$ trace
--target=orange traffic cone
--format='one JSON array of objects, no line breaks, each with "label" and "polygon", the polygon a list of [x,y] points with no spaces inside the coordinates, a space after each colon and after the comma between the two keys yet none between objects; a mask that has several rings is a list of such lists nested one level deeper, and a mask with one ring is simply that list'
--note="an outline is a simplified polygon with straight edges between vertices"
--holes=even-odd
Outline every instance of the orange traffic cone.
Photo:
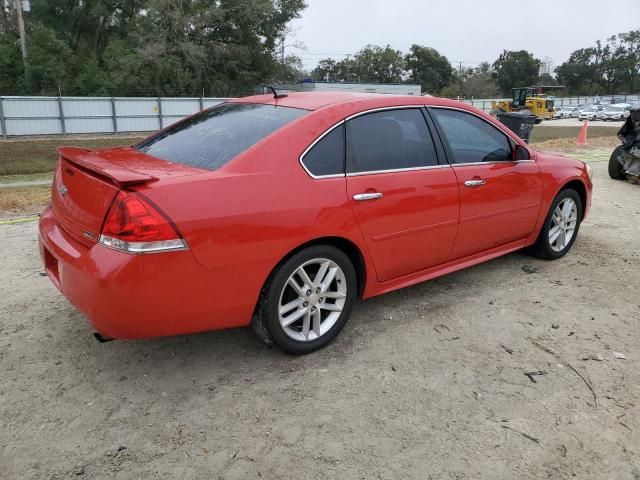
[{"label": "orange traffic cone", "polygon": [[581,129],[579,136],[577,140],[577,145],[586,145],[588,144],[587,137],[588,125],[588,121],[585,121]]}]

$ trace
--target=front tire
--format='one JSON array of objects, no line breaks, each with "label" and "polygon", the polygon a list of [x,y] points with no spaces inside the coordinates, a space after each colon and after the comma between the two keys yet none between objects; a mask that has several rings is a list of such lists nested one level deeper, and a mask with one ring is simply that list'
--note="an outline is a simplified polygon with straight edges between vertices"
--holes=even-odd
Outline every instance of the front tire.
[{"label": "front tire", "polygon": [[552,203],[544,224],[536,242],[533,247],[533,253],[540,258],[548,260],[554,260],[563,257],[571,248],[577,237],[583,213],[583,208],[582,201],[579,194],[575,190],[568,188],[560,192],[556,197]]},{"label": "front tire", "polygon": [[271,276],[263,292],[259,309],[269,334],[275,344],[286,352],[297,355],[310,353],[329,344],[340,332],[348,320],[358,293],[357,279],[354,266],[348,257],[340,250],[330,245],[316,245],[301,250],[282,263]]},{"label": "front tire", "polygon": [[611,179],[618,180],[626,180],[626,173],[624,172],[622,164],[618,160],[618,158],[625,148],[620,144],[612,153],[609,161],[608,168],[608,172]]}]

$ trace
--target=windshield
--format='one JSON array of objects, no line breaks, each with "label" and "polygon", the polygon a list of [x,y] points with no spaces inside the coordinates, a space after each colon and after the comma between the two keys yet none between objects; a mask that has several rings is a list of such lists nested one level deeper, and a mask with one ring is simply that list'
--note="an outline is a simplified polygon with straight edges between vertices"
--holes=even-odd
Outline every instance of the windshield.
[{"label": "windshield", "polygon": [[618,112],[623,111],[623,109],[622,107],[614,106],[610,106],[605,109],[608,111]]},{"label": "windshield", "polygon": [[292,121],[309,112],[305,110],[271,105],[235,103],[225,103],[210,109],[206,110],[172,126],[156,135],[134,146],[137,150],[162,159],[189,166],[211,170],[216,170],[244,151]]}]

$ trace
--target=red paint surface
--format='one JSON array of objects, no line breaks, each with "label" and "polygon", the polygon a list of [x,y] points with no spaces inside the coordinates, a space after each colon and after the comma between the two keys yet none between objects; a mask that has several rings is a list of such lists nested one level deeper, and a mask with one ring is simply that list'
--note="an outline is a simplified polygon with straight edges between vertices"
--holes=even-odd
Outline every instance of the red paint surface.
[{"label": "red paint surface", "polygon": [[[172,335],[248,325],[266,278],[284,257],[306,243],[335,237],[352,243],[365,262],[364,299],[461,269],[534,243],[554,196],[570,181],[581,182],[586,192],[585,214],[590,204],[592,187],[583,162],[533,151],[511,133],[511,137],[530,151],[532,161],[481,165],[461,165],[414,171],[313,180],[298,163],[301,153],[322,133],[337,122],[359,112],[382,107],[410,105],[443,105],[470,111],[505,129],[489,116],[465,104],[438,98],[329,93],[325,94],[294,94],[276,101],[280,105],[309,109],[310,113],[282,128],[216,171],[193,169],[150,157],[128,147],[89,152],[85,150],[62,150],[63,157],[55,173],[52,196],[53,206],[45,211],[40,222],[41,255],[50,278],[68,299],[79,308],[101,334],[116,338],[136,338]],[[188,250],[146,255],[131,255],[111,250],[95,243],[114,195],[121,189],[136,191],[162,211],[173,222],[188,245]],[[384,198],[369,202],[353,202],[353,194],[371,191],[383,192]],[[276,103],[270,95],[233,100],[254,103]],[[478,177],[488,182],[480,188],[465,188],[464,181]],[[146,176],[158,180],[139,184]],[[66,195],[60,193],[61,184],[68,188]]]}]

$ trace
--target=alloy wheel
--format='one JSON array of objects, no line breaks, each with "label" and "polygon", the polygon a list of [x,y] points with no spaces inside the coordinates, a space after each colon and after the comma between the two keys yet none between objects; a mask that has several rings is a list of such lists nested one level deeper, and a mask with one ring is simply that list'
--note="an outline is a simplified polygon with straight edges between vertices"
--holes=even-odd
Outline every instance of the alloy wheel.
[{"label": "alloy wheel", "polygon": [[345,306],[348,285],[343,271],[338,264],[331,260],[324,258],[317,258],[308,261],[301,265],[290,275],[281,292],[278,307],[278,315],[280,324],[286,335],[296,341],[305,342],[316,340],[324,335],[336,324]]},{"label": "alloy wheel", "polygon": [[556,252],[561,252],[569,245],[574,235],[578,219],[578,209],[575,201],[571,198],[566,198],[559,203],[554,212],[551,219],[551,225],[549,229],[549,243],[552,250]]}]

